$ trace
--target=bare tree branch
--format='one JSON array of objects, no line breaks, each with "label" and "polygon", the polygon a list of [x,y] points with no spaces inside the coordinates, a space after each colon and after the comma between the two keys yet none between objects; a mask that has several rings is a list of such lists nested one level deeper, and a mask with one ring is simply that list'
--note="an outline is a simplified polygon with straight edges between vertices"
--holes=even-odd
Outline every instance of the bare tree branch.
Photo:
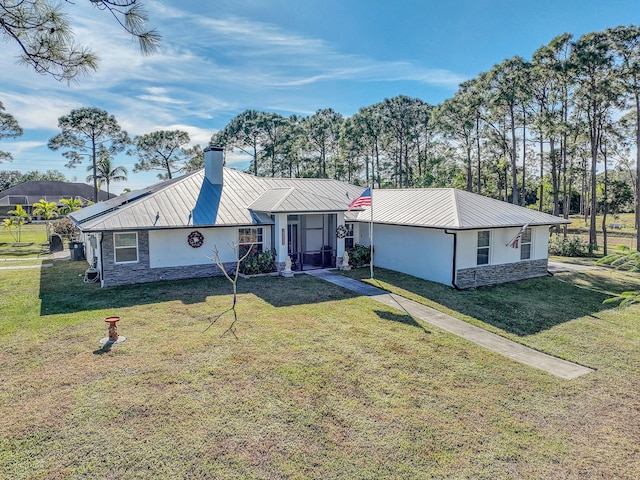
[{"label": "bare tree branch", "polygon": [[235,332],[235,326],[238,321],[236,308],[237,302],[237,282],[242,261],[248,257],[251,252],[254,245],[252,242],[247,251],[243,255],[239,255],[239,244],[234,244],[228,243],[229,247],[233,250],[236,263],[234,272],[232,277],[228,272],[224,264],[221,259],[217,245],[214,245],[213,252],[213,256],[208,258],[216,263],[227,279],[232,283],[233,291],[233,302],[231,307],[209,320],[209,326],[202,332],[204,333],[210,328],[227,313],[231,311],[233,312],[234,319],[229,326],[221,335],[221,337],[230,332],[237,340],[237,336]]}]

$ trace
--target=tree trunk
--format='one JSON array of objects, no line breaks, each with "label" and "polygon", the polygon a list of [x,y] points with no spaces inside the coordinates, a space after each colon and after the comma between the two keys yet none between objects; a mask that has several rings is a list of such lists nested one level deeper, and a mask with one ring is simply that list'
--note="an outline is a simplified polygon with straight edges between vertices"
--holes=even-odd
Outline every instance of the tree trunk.
[{"label": "tree trunk", "polygon": [[516,151],[517,143],[515,127],[514,108],[510,106],[510,110],[511,136],[511,166],[512,170],[511,174],[512,178],[512,202],[515,206],[519,204],[518,189],[517,166],[517,153]]},{"label": "tree trunk", "polygon": [[379,149],[378,144],[376,139],[375,148],[375,161],[376,159],[375,168],[373,172],[372,170],[372,175],[374,182],[377,178],[378,188],[381,188],[380,169]]},{"label": "tree trunk", "polygon": [[481,192],[481,150],[480,139],[479,128],[480,118],[478,115],[476,118],[476,138],[477,160],[477,193],[480,194]]},{"label": "tree trunk", "polygon": [[525,208],[526,200],[526,111],[523,107],[523,161],[522,176],[521,199],[521,206]]},{"label": "tree trunk", "polygon": [[[552,183],[553,201],[553,215],[559,216],[559,172],[557,159],[555,145],[555,141],[552,137],[550,140],[550,148],[551,170]],[[556,225],[556,234],[559,234],[559,225]]]},{"label": "tree trunk", "polygon": [[95,137],[92,137],[92,151],[93,173],[93,199],[94,203],[98,203],[98,196],[97,175],[97,170],[96,147],[96,141]]},{"label": "tree trunk", "polygon": [[635,216],[636,238],[636,250],[640,252],[640,96],[636,93],[635,97],[636,111],[636,177],[635,200]]},{"label": "tree trunk", "polygon": [[544,186],[543,182],[544,168],[544,159],[543,142],[543,138],[541,134],[540,139],[540,188],[539,207],[539,211],[543,211],[543,202]]},{"label": "tree trunk", "polygon": [[603,211],[602,227],[603,233],[603,252],[605,256],[608,254],[607,249],[607,225],[606,225],[608,209],[608,178],[607,159],[607,155],[606,144],[605,142],[603,152],[604,168],[604,172]]},{"label": "tree trunk", "polygon": [[[591,155],[590,194],[590,219],[589,242],[593,249],[597,248],[596,211],[596,187],[597,159],[599,147],[598,142],[598,128],[595,122],[595,118],[592,119],[591,134]],[[596,111],[596,106],[593,105],[594,118]]]},{"label": "tree trunk", "polygon": [[[565,133],[561,140],[562,162],[562,170],[563,192],[563,218],[568,219],[570,205],[570,201],[569,194],[567,188],[567,150],[566,145],[567,137]],[[563,226],[563,238],[566,239],[568,234],[568,227],[565,223]]]},{"label": "tree trunk", "polygon": [[472,167],[471,148],[467,147],[466,149],[467,157],[467,191],[471,192],[472,191],[473,179]]},{"label": "tree trunk", "polygon": [[[571,184],[569,181],[569,190],[567,190],[567,144],[568,136],[565,129],[562,136],[561,144],[563,163],[563,191],[564,195],[563,216],[564,219],[568,219],[570,210],[571,202],[570,194],[571,190]],[[566,97],[566,91],[563,90],[564,94],[563,107],[563,119],[566,125],[568,122],[568,107]],[[568,224],[563,224],[563,238],[567,240],[568,234]]]},{"label": "tree trunk", "polygon": [[581,199],[580,209],[581,208],[580,214],[584,217],[584,223],[586,227],[588,214],[587,203],[588,196],[587,193],[588,188],[587,175],[587,171],[586,158],[582,158],[582,166],[581,164],[582,172]]}]

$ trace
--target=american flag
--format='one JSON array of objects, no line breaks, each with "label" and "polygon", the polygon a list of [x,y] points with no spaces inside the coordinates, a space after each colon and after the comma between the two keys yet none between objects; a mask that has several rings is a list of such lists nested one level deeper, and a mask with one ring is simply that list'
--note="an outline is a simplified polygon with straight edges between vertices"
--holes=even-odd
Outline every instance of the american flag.
[{"label": "american flag", "polygon": [[354,208],[366,206],[372,206],[371,187],[368,187],[360,196],[355,199],[349,204],[348,211]]},{"label": "american flag", "polygon": [[528,227],[529,225],[528,223],[521,228],[517,234],[517,235],[506,245],[511,247],[512,248],[517,249],[519,245],[519,242],[522,236]]}]

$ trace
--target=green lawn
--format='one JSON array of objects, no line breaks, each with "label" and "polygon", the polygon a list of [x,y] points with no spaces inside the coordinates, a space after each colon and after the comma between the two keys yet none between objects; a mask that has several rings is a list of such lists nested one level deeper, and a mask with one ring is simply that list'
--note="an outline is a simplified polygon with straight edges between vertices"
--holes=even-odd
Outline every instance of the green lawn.
[{"label": "green lawn", "polygon": [[[49,253],[46,231],[46,226],[43,224],[27,224],[21,227],[21,233],[20,242],[16,242],[10,231],[7,231],[4,227],[0,228],[0,261],[9,261],[18,260],[26,258],[37,258],[45,256]],[[0,266],[5,265],[0,262]]]},{"label": "green lawn", "polygon": [[[616,216],[609,214],[607,217],[607,245],[609,249],[614,249],[620,246],[626,247],[632,250],[636,250],[637,242],[636,238],[637,234],[635,227],[635,214],[631,213],[624,213]],[[573,215],[568,219],[572,222],[568,226],[570,239],[576,236],[588,244],[589,241],[589,220],[585,221],[584,217],[579,215]],[[596,227],[599,250],[595,252],[597,255],[603,253],[604,238],[602,232],[602,215],[596,216]],[[612,224],[616,225],[620,228],[611,228]]]},{"label": "green lawn", "polygon": [[[607,214],[607,230],[612,233],[636,234],[635,223],[635,213],[624,213],[615,216],[611,214]],[[571,215],[568,219],[572,222],[569,226],[569,230],[582,230],[588,233],[589,227],[589,217],[585,222],[585,217],[578,215]],[[602,232],[602,215],[596,215],[596,227],[598,232]],[[609,226],[614,224],[619,226],[619,228],[613,228]]]},{"label": "green lawn", "polygon": [[[58,262],[52,269],[0,271],[0,296],[2,303],[0,374],[0,475],[4,478],[287,478],[295,479],[412,478],[536,479],[635,478],[640,468],[638,408],[640,404],[640,307],[619,310],[600,302],[615,292],[640,286],[640,277],[612,272],[558,276],[462,293],[385,270],[375,271],[383,286],[549,353],[596,368],[596,372],[568,382],[499,356],[377,303],[311,277],[248,279],[239,282],[237,338],[224,334],[231,317],[209,327],[209,319],[231,305],[230,284],[223,279],[192,280],[105,289],[81,282],[85,262]],[[105,353],[97,341],[106,335],[105,316],[121,315],[120,331],[128,340]],[[352,276],[366,276],[369,270],[352,272]]]}]

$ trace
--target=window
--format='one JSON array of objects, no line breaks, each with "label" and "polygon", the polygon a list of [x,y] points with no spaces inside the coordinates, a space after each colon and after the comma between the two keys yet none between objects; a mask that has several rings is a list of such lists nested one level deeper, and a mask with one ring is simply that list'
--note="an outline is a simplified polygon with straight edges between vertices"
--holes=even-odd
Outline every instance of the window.
[{"label": "window", "polygon": [[532,243],[531,228],[526,228],[522,235],[520,242],[521,242],[520,257],[521,260],[527,260],[531,258],[531,245]]},{"label": "window", "polygon": [[239,243],[239,252],[246,252],[248,248],[250,248],[253,243],[253,253],[261,253],[263,250],[263,231],[262,227],[248,227],[246,228],[240,228],[238,232],[239,238],[238,245]]},{"label": "window", "polygon": [[477,239],[477,265],[485,265],[489,264],[489,255],[490,235],[490,231],[479,231]]},{"label": "window", "polygon": [[352,223],[345,223],[345,227],[347,231],[347,233],[345,237],[344,238],[344,243],[345,249],[349,249],[354,247],[354,224]]},{"label": "window", "polygon": [[129,263],[138,262],[138,238],[137,233],[134,232],[130,233],[114,233],[114,253],[115,263]]}]

